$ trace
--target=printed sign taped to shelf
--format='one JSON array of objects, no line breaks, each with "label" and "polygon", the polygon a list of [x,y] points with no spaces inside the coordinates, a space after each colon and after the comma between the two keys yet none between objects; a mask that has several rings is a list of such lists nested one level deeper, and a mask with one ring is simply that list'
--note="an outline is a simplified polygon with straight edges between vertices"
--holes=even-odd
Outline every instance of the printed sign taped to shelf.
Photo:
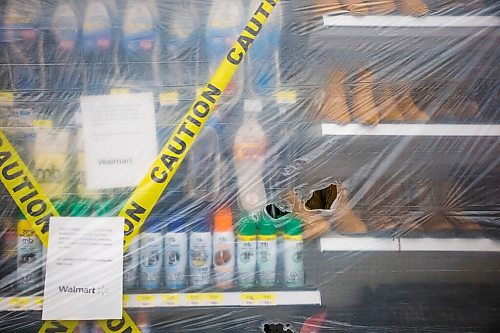
[{"label": "printed sign taped to shelf", "polygon": [[155,160],[149,170],[125,205],[119,215],[125,218],[124,242],[125,249],[129,246],[134,237],[138,234],[141,227],[157,202],[179,167],[214,108],[217,102],[226,88],[244,57],[279,0],[263,0],[255,12],[239,37],[220,64],[215,73],[197,98]]},{"label": "printed sign taped to shelf", "polygon": [[12,197],[19,208],[31,225],[45,247],[48,247],[48,240],[49,220],[51,216],[57,216],[59,215],[47,196],[44,193],[41,187],[29,170],[3,132],[0,129],[0,179]]}]

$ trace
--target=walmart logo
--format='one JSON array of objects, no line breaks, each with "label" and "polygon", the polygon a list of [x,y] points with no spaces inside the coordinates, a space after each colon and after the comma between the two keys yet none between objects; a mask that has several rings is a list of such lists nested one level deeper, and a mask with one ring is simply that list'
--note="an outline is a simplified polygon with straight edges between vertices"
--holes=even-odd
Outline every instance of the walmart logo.
[{"label": "walmart logo", "polygon": [[61,293],[82,294],[97,294],[103,296],[107,294],[108,294],[108,289],[103,286],[97,287],[88,287],[68,286],[58,286],[59,292]]}]

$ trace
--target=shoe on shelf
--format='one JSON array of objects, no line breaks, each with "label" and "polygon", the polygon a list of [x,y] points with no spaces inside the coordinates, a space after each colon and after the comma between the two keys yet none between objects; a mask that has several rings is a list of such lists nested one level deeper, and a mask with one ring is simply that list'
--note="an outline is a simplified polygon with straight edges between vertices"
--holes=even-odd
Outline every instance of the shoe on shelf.
[{"label": "shoe on shelf", "polygon": [[386,85],[382,87],[381,102],[378,107],[380,114],[381,122],[400,122],[404,121],[404,117],[402,113],[399,108],[399,104],[394,96],[394,92],[390,85]]},{"label": "shoe on shelf", "polygon": [[351,118],[349,112],[345,88],[345,73],[335,68],[331,73],[329,82],[326,88],[326,92],[321,106],[320,107],[318,116],[321,120],[334,122],[340,124],[346,124],[351,122]]},{"label": "shoe on shelf", "polygon": [[354,14],[368,15],[370,11],[370,1],[372,0],[346,0],[349,12],[353,13]]},{"label": "shoe on shelf", "polygon": [[405,120],[410,122],[414,121],[415,122],[425,122],[429,121],[430,117],[416,105],[414,100],[411,94],[411,88],[407,86],[401,88],[401,92],[398,97],[398,104],[399,108],[402,112]]},{"label": "shoe on shelf", "polygon": [[317,14],[321,14],[322,15],[327,14],[333,12],[343,11],[347,11],[348,9],[348,5],[344,3],[343,3],[339,0],[316,0],[315,2],[313,11]]},{"label": "shoe on shelf", "polygon": [[429,10],[428,6],[422,1],[424,0],[399,0],[399,10],[402,14],[406,15],[417,16],[421,16],[426,14],[430,11]]},{"label": "shoe on shelf", "polygon": [[369,2],[369,10],[370,14],[379,14],[377,15],[386,14],[390,14],[395,12],[396,10],[396,5],[395,0],[373,0]]},{"label": "shoe on shelf", "polygon": [[303,236],[305,240],[313,239],[321,236],[327,233],[331,228],[331,224],[322,216],[318,213],[307,209],[304,202],[301,199],[294,191],[291,190],[286,193],[287,200],[291,203],[292,207],[292,214],[301,219],[303,223]]},{"label": "shoe on shelf", "polygon": [[362,69],[356,79],[354,86],[353,99],[352,117],[357,121],[364,124],[376,124],[380,121],[380,117],[378,109],[375,104],[374,98],[373,72],[369,69]]}]

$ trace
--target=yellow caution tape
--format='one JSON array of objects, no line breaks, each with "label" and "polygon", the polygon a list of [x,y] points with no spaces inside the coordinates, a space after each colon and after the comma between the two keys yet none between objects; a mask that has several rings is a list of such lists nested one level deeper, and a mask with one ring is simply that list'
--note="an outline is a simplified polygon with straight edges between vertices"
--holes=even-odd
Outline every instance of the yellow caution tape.
[{"label": "yellow caution tape", "polygon": [[257,9],[239,37],[219,66],[214,75],[203,89],[178,126],[153,163],[148,172],[127,202],[118,216],[125,217],[124,246],[126,250],[135,236],[139,233],[141,227],[157,202],[179,167],[214,108],[217,102],[228,85],[250,47],[265,23],[278,1],[264,0]]},{"label": "yellow caution tape", "polygon": [[47,196],[43,192],[41,187],[29,170],[3,132],[0,129],[0,179],[12,197],[19,208],[31,225],[36,234],[40,239],[44,246],[48,247],[48,242],[49,220],[51,216],[58,216],[57,212]]},{"label": "yellow caution tape", "polygon": [[141,333],[140,329],[136,326],[134,322],[127,313],[123,310],[123,318],[118,320],[101,320],[97,322],[106,333]]}]

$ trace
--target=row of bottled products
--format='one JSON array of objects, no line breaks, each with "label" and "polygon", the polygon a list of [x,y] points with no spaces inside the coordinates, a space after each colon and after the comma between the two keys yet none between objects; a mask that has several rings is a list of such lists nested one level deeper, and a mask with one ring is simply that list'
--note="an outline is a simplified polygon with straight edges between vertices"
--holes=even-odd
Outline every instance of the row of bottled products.
[{"label": "row of bottled products", "polygon": [[[233,223],[233,210],[224,207],[217,209],[214,214],[191,214],[195,216],[175,214],[155,215],[149,217],[138,236],[131,244],[124,254],[124,266],[123,281],[125,290],[139,289],[154,290],[168,289],[177,290],[189,289],[200,290],[207,288],[227,289],[270,288],[276,287],[299,288],[304,286],[303,238],[301,221],[289,213],[277,212],[268,208],[256,214],[242,213],[236,223]],[[28,222],[22,216],[17,223],[17,272],[16,281],[18,290],[28,291],[36,289],[43,276],[45,250]],[[112,201],[101,201],[91,205],[88,200],[76,199],[69,209],[71,216],[109,215]],[[68,211],[63,203],[56,202],[57,210]]]},{"label": "row of bottled products", "polygon": [[[199,7],[196,1],[140,1],[130,0],[123,2],[112,0],[55,1],[48,5],[38,0],[29,0],[20,7],[15,0],[11,0],[0,6],[3,16],[0,20],[0,40],[2,47],[0,54],[0,63],[10,68],[9,75],[1,79],[0,88],[17,91],[47,89],[82,90],[89,94],[108,94],[110,85],[121,86],[125,85],[150,89],[161,85],[172,86],[193,86],[206,82],[239,35],[253,12],[258,8],[260,1],[216,0]],[[281,6],[277,7],[270,20],[262,30],[249,55],[253,61],[252,80],[257,88],[275,87],[277,83],[276,64],[274,60],[277,55],[282,23]],[[231,95],[241,92],[243,83],[242,76],[244,71],[240,70],[225,93]],[[167,70],[160,69],[166,62],[171,62]]]}]

